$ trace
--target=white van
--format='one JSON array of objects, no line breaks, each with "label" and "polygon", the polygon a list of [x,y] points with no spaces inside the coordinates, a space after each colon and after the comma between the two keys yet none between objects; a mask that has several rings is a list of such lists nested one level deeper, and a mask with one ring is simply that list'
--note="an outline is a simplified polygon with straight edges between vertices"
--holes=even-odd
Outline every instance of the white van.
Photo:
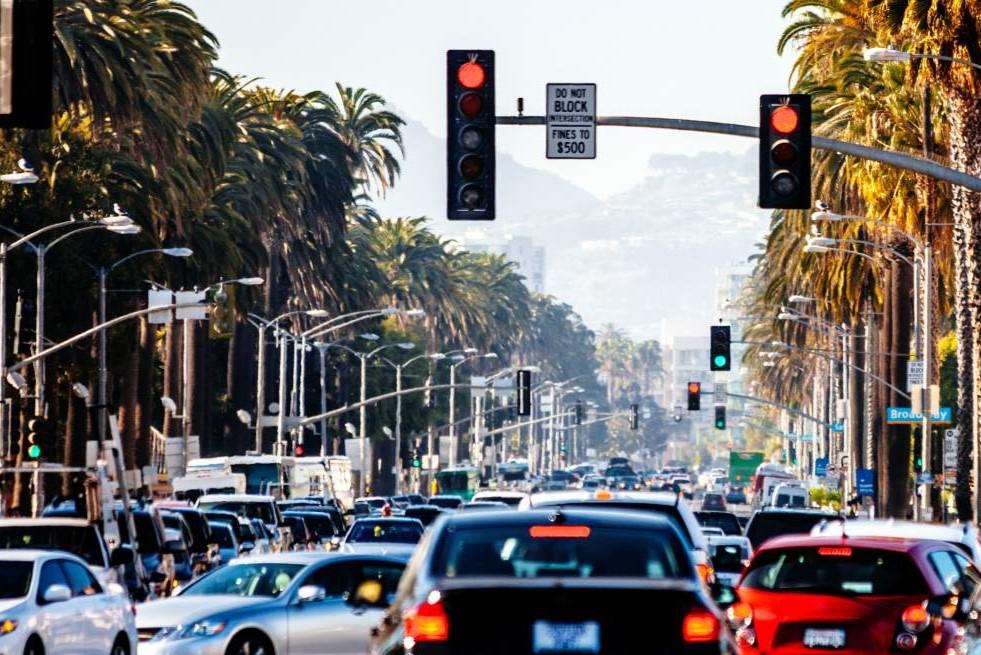
[{"label": "white van", "polygon": [[806,508],[810,506],[809,491],[798,482],[785,482],[773,486],[769,506],[776,508]]}]

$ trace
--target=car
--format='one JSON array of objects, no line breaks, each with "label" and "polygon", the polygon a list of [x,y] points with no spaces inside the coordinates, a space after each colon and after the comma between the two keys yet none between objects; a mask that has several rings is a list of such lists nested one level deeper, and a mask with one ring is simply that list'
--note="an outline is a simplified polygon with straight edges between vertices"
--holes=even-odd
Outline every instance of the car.
[{"label": "car", "polygon": [[103,586],[92,573],[86,561],[67,552],[29,549],[0,550],[0,605],[4,609],[0,627],[0,653],[21,655],[67,655],[92,654],[127,655],[135,651],[137,640],[132,604],[122,586],[113,582]]},{"label": "car", "polygon": [[308,528],[313,534],[314,541],[321,546],[330,546],[332,540],[339,539],[343,534],[336,531],[335,526],[330,517],[324,513],[302,511],[304,509],[295,509],[283,513],[284,518],[292,516],[302,517]]},{"label": "car", "polygon": [[305,514],[317,514],[322,515],[331,521],[335,534],[343,534],[348,527],[345,521],[344,514],[336,509],[333,505],[314,505],[293,505],[284,511],[290,511],[301,512]]},{"label": "car", "polygon": [[693,495],[693,485],[691,479],[686,475],[674,475],[668,480],[672,486],[677,488],[679,493],[683,494],[685,498],[692,499]]},{"label": "car", "polygon": [[403,517],[371,517],[355,521],[341,542],[341,550],[348,552],[389,554],[390,553],[410,553],[423,536],[424,528],[420,520]]},{"label": "car", "polygon": [[167,548],[173,557],[175,574],[172,584],[175,587],[188,582],[195,576],[189,552],[183,535],[179,529],[168,528],[165,531],[165,536]]},{"label": "car", "polygon": [[281,523],[281,513],[275,501],[271,496],[256,494],[207,494],[198,498],[195,506],[202,511],[226,511],[248,518],[258,518],[262,520],[272,534],[278,534]]},{"label": "car", "polygon": [[103,586],[123,580],[118,566],[113,563],[105,541],[97,527],[85,519],[69,518],[16,519],[0,519],[0,550],[5,551],[14,549],[55,550],[68,552],[84,560]]},{"label": "car", "polygon": [[422,523],[424,527],[433,523],[445,511],[436,505],[423,504],[425,505],[412,505],[407,508],[404,513],[404,517],[417,519]]},{"label": "car", "polygon": [[[685,541],[671,518],[636,512],[608,512],[591,508],[549,508],[520,511],[461,512],[441,517],[423,542],[403,576],[398,593],[372,640],[371,652],[380,655],[452,655],[478,653],[636,653],[641,643],[646,653],[731,653],[735,648],[722,616],[699,579]],[[488,608],[493,608],[494,629],[488,629]]]},{"label": "car", "polygon": [[[355,499],[355,512],[357,516],[368,515],[379,515],[386,506],[390,506],[388,498],[382,497],[360,497]],[[365,506],[367,506],[367,512],[363,514]]]},{"label": "car", "polygon": [[620,476],[616,478],[616,482],[615,484],[616,488],[624,490],[643,490],[645,486],[641,477],[636,475],[628,475],[626,476]]},{"label": "car", "polygon": [[706,582],[711,580],[711,566],[708,554],[708,543],[694,515],[686,502],[677,494],[662,492],[640,492],[601,490],[593,492],[581,490],[577,491],[535,493],[523,500],[518,509],[524,510],[543,508],[572,508],[576,507],[602,509],[614,511],[626,510],[666,516],[675,522],[689,548],[693,551],[698,572]]},{"label": "car", "polygon": [[217,549],[212,542],[209,525],[203,514],[195,508],[187,506],[169,505],[158,503],[153,503],[165,511],[161,514],[166,524],[166,513],[179,515],[184,521],[189,531],[190,540],[188,545],[195,568],[199,573],[210,569],[214,564],[213,560],[217,554]]},{"label": "car", "polygon": [[805,508],[810,506],[810,498],[808,490],[799,483],[793,482],[779,484],[773,487],[771,498],[770,506],[778,508]]},{"label": "car", "polygon": [[707,537],[718,536],[725,536],[724,531],[720,528],[708,526],[701,526],[701,533]]},{"label": "car", "polygon": [[[211,526],[216,522],[228,524],[235,533],[236,541],[240,548],[247,545],[253,536],[252,531],[248,530],[245,523],[242,518],[231,512],[226,511],[210,510],[203,513]],[[223,557],[225,562],[229,561]]]},{"label": "car", "polygon": [[218,548],[218,556],[217,563],[219,564],[228,562],[238,557],[241,553],[239,542],[235,530],[230,523],[216,521],[211,524],[211,531],[214,542]]},{"label": "car", "polygon": [[709,551],[716,580],[731,587],[735,587],[744,570],[751,560],[753,551],[748,539],[742,536],[708,536]]},{"label": "car", "polygon": [[694,513],[697,521],[702,527],[711,527],[720,528],[726,536],[741,536],[743,533],[742,527],[737,516],[730,512],[710,511],[699,510]]},{"label": "car", "polygon": [[495,490],[486,490],[475,493],[472,501],[482,501],[501,502],[511,507],[516,508],[527,495],[526,493],[519,491]]},{"label": "car", "polygon": [[491,510],[509,509],[510,508],[506,503],[494,501],[472,501],[464,504],[461,508],[462,511],[475,511],[492,509]]},{"label": "car", "polygon": [[960,625],[956,620],[931,615],[927,607],[932,599],[949,594],[963,585],[974,591],[978,574],[960,548],[942,541],[871,537],[794,535],[771,539],[757,550],[736,590],[739,601],[729,608],[742,655],[793,653],[828,650],[847,655],[876,655],[912,651],[925,655],[945,655],[953,651]]},{"label": "car", "polygon": [[725,497],[721,492],[709,491],[703,495],[702,500],[701,509],[708,511],[727,511],[727,507]]},{"label": "car", "polygon": [[836,518],[835,513],[819,510],[808,510],[784,508],[778,509],[764,508],[754,512],[747,523],[744,533],[755,550],[767,540],[775,537],[792,534],[808,534],[813,527],[824,521],[829,521]]},{"label": "car", "polygon": [[171,598],[139,606],[136,621],[140,640],[139,655],[224,655],[229,654],[306,655],[317,653],[336,655],[361,655],[366,652],[370,627],[381,619],[385,607],[392,598],[405,564],[405,558],[319,552],[282,553],[237,559],[197,579]]},{"label": "car", "polygon": [[439,507],[442,509],[448,509],[452,510],[460,508],[464,502],[464,501],[461,497],[453,495],[437,495],[430,497],[429,504]]},{"label": "car", "polygon": [[[169,594],[174,585],[175,574],[174,557],[168,550],[165,537],[165,527],[159,511],[156,507],[149,506],[130,511],[136,532],[138,551],[143,570],[156,597]],[[115,510],[121,541],[126,544],[132,544],[129,534],[129,528],[121,507]]]},{"label": "car", "polygon": [[304,516],[290,512],[288,516],[283,513],[282,518],[283,524],[287,527],[290,535],[290,550],[297,550],[312,549],[320,544],[319,540],[308,524]]},{"label": "car", "polygon": [[242,517],[238,517],[239,528],[238,533],[242,535],[243,540],[240,544],[240,551],[252,554],[259,554],[271,552],[271,547],[270,540],[266,538],[265,525],[262,524],[262,532],[258,532],[256,528],[256,523],[263,523],[258,519],[250,519]]},{"label": "car", "polygon": [[403,510],[411,504],[411,499],[406,495],[398,495],[389,497],[389,504],[394,508],[402,509]]},{"label": "car", "polygon": [[981,566],[981,545],[977,528],[971,522],[958,525],[949,525],[888,519],[884,520],[850,520],[846,523],[839,520],[821,522],[810,531],[813,536],[840,536],[844,533],[848,536],[866,536],[889,537],[907,539],[928,539],[942,541],[955,545],[965,552],[976,566]]},{"label": "car", "polygon": [[742,487],[733,487],[726,492],[725,497],[726,504],[747,504],[747,498],[745,492]]},{"label": "car", "polygon": [[583,479],[581,485],[582,489],[598,489],[607,486],[607,481],[605,477],[598,475],[586,475]]}]

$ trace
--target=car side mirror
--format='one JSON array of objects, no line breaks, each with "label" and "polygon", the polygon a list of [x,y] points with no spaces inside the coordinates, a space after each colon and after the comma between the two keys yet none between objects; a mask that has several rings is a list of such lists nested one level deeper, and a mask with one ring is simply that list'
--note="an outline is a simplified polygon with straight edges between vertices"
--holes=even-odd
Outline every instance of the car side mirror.
[{"label": "car side mirror", "polygon": [[297,604],[304,604],[323,601],[326,597],[326,592],[323,587],[316,585],[302,585],[297,592]]},{"label": "car side mirror", "polygon": [[46,603],[54,603],[67,601],[72,598],[72,593],[68,586],[58,584],[53,584],[46,589],[43,595],[43,598]]},{"label": "car side mirror", "polygon": [[353,593],[349,595],[348,602],[355,606],[372,606],[376,607],[386,605],[382,584],[377,580],[363,580],[357,587]]},{"label": "car side mirror", "polygon": [[724,609],[736,602],[737,596],[732,586],[719,582],[714,582],[709,585],[710,592],[713,599],[720,608]]},{"label": "car side mirror", "polygon": [[134,562],[134,554],[131,548],[120,546],[113,550],[110,556],[110,566],[115,567],[124,566],[131,566]]}]

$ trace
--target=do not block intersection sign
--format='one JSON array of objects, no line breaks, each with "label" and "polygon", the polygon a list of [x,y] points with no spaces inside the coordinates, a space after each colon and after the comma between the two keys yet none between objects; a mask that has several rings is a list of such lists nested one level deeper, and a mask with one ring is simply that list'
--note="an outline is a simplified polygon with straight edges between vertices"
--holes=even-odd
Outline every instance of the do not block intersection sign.
[{"label": "do not block intersection sign", "polygon": [[596,155],[596,83],[574,84],[547,83],[546,114],[547,144],[546,157],[550,159],[594,159]]}]

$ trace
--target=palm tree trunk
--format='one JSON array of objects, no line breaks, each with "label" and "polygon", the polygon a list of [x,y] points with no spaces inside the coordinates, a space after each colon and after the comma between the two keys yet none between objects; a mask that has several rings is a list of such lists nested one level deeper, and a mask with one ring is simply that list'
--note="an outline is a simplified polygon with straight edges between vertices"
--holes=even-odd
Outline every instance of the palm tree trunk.
[{"label": "palm tree trunk", "polygon": [[155,404],[154,391],[156,336],[155,328],[144,317],[140,319],[139,332],[139,376],[137,382],[137,401],[135,407],[135,423],[137,431],[136,451],[136,463],[140,466],[150,463],[150,455],[152,451],[150,441],[152,437],[150,432]]},{"label": "palm tree trunk", "polygon": [[864,414],[863,409],[865,381],[864,376],[859,370],[865,368],[865,353],[867,346],[855,328],[851,333],[849,346],[850,372],[848,416],[851,424],[848,428],[851,440],[849,458],[852,471],[866,466],[863,456],[865,451],[862,441],[862,437],[864,433]]},{"label": "palm tree trunk", "polygon": [[[886,508],[886,494],[889,453],[888,432],[884,416],[889,397],[888,389],[882,381],[877,381],[873,384],[874,400],[871,415],[873,419],[873,436],[875,447],[877,501],[877,515],[884,515]],[[890,359],[885,353],[894,352],[892,340],[893,304],[894,300],[892,293],[885,293],[882,306],[882,318],[876,341],[877,353],[875,357],[877,361],[876,370],[878,377],[882,380],[888,380],[890,373]]]},{"label": "palm tree trunk", "polygon": [[[890,352],[906,355],[890,357],[891,369],[888,381],[898,389],[905,389],[907,376],[906,365],[910,345],[911,303],[909,292],[912,287],[912,273],[907,265],[897,260],[892,261],[891,290],[894,300],[892,308],[892,342]],[[909,427],[904,425],[895,425],[888,428],[887,479],[886,517],[905,518],[909,499],[909,476],[911,445],[911,433]],[[909,406],[909,401],[903,398],[895,390],[889,390],[890,406],[899,407]]]},{"label": "palm tree trunk", "polygon": [[139,429],[136,410],[139,395],[138,382],[140,374],[140,367],[141,355],[139,347],[139,329],[133,334],[135,348],[126,356],[126,370],[120,385],[122,392],[122,402],[120,408],[120,420],[123,451],[125,466],[128,470],[135,469],[137,465],[136,449],[139,438]]},{"label": "palm tree trunk", "polygon": [[247,427],[237,419],[235,412],[241,408],[253,414],[254,402],[255,376],[256,372],[253,354],[256,350],[256,331],[244,321],[236,321],[228,349],[226,380],[230,402],[226,413],[224,429],[227,443],[231,453],[239,454],[252,447],[246,447],[248,436]]}]

